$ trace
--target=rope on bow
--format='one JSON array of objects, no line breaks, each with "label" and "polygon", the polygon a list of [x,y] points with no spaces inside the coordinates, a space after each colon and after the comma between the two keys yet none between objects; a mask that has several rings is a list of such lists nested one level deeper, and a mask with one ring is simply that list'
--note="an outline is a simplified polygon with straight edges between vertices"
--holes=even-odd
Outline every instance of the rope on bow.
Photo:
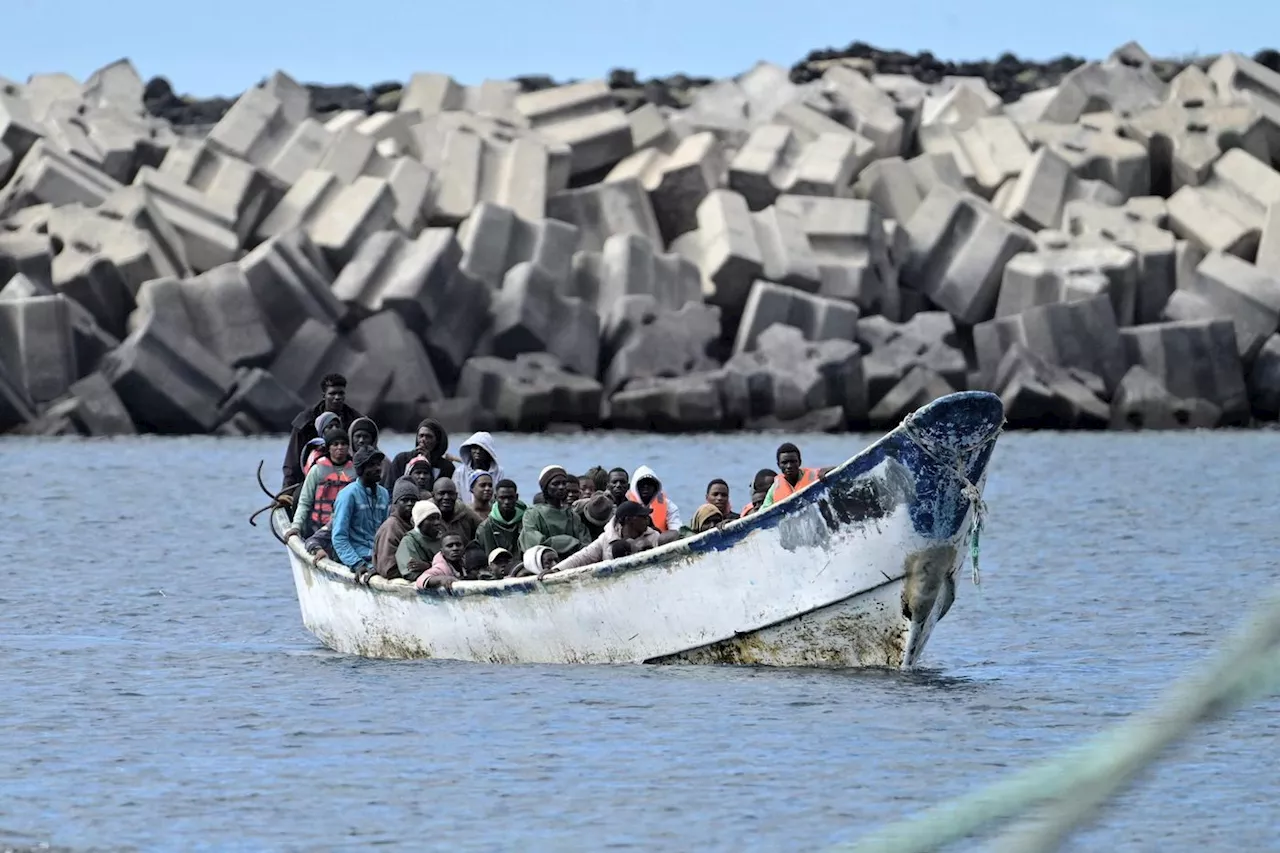
[{"label": "rope on bow", "polygon": [[914,424],[918,412],[913,412],[902,421],[903,433],[942,468],[952,473],[961,484],[961,495],[968,503],[971,511],[968,538],[972,583],[980,587],[980,540],[987,514],[987,506],[977,485],[968,478],[965,458],[974,455],[997,439],[1003,430],[1004,423],[977,446],[960,451],[930,439]]}]

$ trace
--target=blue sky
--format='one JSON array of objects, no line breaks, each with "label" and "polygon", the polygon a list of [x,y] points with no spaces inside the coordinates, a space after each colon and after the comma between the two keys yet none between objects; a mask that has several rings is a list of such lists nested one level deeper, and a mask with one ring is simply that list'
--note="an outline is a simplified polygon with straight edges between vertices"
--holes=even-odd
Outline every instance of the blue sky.
[{"label": "blue sky", "polygon": [[465,84],[528,73],[547,73],[558,78],[602,76],[611,67],[634,68],[644,77],[683,72],[724,77],[744,70],[760,58],[788,65],[812,49],[862,40],[881,47],[932,51],[942,59],[989,58],[1007,49],[1038,60],[1068,52],[1096,59],[1131,38],[1161,56],[1234,50],[1251,54],[1267,44],[1258,39],[1280,38],[1280,4],[1241,0],[1219,6],[1186,0],[1076,0],[1035,5],[1021,0],[966,0],[957,4],[904,0],[874,2],[651,0],[592,2],[585,0],[522,0],[331,2],[327,0],[221,0],[212,3],[147,0],[6,0],[1,18],[5,32],[0,55],[0,75],[23,82],[33,72],[64,71],[83,80],[94,68],[127,55],[143,76],[166,75],[176,90],[202,96],[237,93],[278,68],[303,81],[369,84],[385,80],[403,80],[416,70],[449,73]]}]

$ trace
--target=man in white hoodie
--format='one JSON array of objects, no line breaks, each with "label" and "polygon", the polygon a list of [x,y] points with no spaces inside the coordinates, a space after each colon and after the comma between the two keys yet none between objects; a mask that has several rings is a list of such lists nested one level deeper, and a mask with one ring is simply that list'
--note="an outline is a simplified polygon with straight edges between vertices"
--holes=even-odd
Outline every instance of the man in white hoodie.
[{"label": "man in white hoodie", "polygon": [[470,495],[471,475],[478,470],[490,473],[494,485],[506,478],[502,468],[499,464],[492,436],[488,431],[480,431],[472,434],[459,448],[460,463],[455,468],[453,479],[461,495]]},{"label": "man in white hoodie", "polygon": [[660,534],[679,530],[682,523],[678,506],[663,492],[661,483],[655,472],[647,466],[641,465],[633,473],[627,499],[636,502],[650,510],[652,515],[651,524]]}]

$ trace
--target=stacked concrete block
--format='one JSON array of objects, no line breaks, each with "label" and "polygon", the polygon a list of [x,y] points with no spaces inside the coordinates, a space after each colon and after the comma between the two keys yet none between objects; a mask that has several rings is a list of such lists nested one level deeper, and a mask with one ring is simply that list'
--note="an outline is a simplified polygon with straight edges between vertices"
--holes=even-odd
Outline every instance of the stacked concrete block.
[{"label": "stacked concrete block", "polygon": [[767,124],[755,129],[729,166],[728,186],[746,199],[751,210],[760,210],[771,205],[781,193],[834,197],[851,195],[853,181],[861,170],[872,161],[873,150],[859,145],[854,135],[837,132],[824,132],[805,142],[793,128],[779,124]]},{"label": "stacked concrete block", "polygon": [[1151,157],[1152,190],[1160,194],[1175,191],[1185,186],[1199,186],[1208,178],[1215,162],[1230,148],[1239,148],[1264,162],[1269,162],[1268,133],[1258,110],[1248,103],[1225,101],[1212,95],[1213,89],[1203,72],[1193,66],[1180,73],[1172,86],[1186,91],[1161,105],[1136,112],[1124,122],[1125,133],[1145,145]]},{"label": "stacked concrete block", "polygon": [[505,276],[517,263],[532,262],[557,281],[568,281],[573,257],[581,242],[579,229],[569,223],[553,218],[534,220],[525,219],[510,209],[486,203],[479,205],[457,232],[462,249],[461,271],[474,281],[482,282],[494,290],[501,288]]},{"label": "stacked concrete block", "polygon": [[845,423],[863,424],[867,417],[861,350],[853,341],[828,339],[820,341],[808,340],[798,328],[779,324],[768,327],[758,337],[757,345],[752,351],[736,353],[725,365],[720,390],[726,415],[746,420],[769,416],[786,421],[800,418],[811,413],[835,407],[843,410]]},{"label": "stacked concrete block", "polygon": [[917,368],[923,368],[931,376],[939,376],[954,390],[966,384],[967,362],[964,354],[960,349],[954,321],[946,312],[919,312],[905,323],[897,323],[882,316],[865,317],[859,320],[855,332],[855,338],[866,352],[863,362],[869,401],[872,405],[878,404],[892,389],[899,385]]},{"label": "stacked concrete block", "polygon": [[1107,205],[1118,205],[1125,199],[1120,192],[1107,183],[1079,178],[1066,160],[1049,147],[1043,147],[1033,155],[1019,176],[1006,182],[996,193],[992,203],[1008,219],[1031,230],[1055,229],[1061,227],[1065,206],[1072,201],[1090,201]]},{"label": "stacked concrete block", "polygon": [[622,110],[617,107],[607,83],[595,80],[520,95],[515,100],[515,108],[531,128],[556,141],[568,145],[571,151],[571,173],[575,175],[592,174],[613,166],[633,151],[633,143],[630,124]]},{"label": "stacked concrete block", "polygon": [[673,377],[713,369],[718,366],[710,353],[722,334],[720,311],[714,307],[695,302],[687,303],[679,309],[661,308],[651,296],[628,296],[619,301],[624,304],[614,311],[615,319],[602,343],[602,381],[606,395],[611,395],[638,379]]},{"label": "stacked concrete block", "polygon": [[232,435],[286,429],[327,371],[348,374],[350,401],[387,427],[410,428],[423,416],[533,430],[561,421],[658,429],[891,427],[908,410],[952,389],[987,387],[1002,395],[1012,425],[1075,428],[1178,428],[1280,416],[1280,174],[1280,74],[1234,53],[1169,78],[1138,45],[1129,44],[1007,104],[1008,81],[876,73],[878,59],[814,59],[797,70],[762,62],[736,78],[687,89],[596,80],[546,88],[527,80],[463,85],[442,74],[416,73],[403,90],[344,104],[279,72],[241,96],[214,125],[179,131],[147,113],[163,98],[124,60],[81,81],[56,72],[0,85],[0,341],[0,426],[50,435],[196,431]]},{"label": "stacked concrete block", "polygon": [[644,186],[635,178],[564,191],[551,196],[547,202],[547,216],[574,225],[580,233],[580,248],[592,251],[600,251],[609,237],[621,234],[636,234],[658,244],[662,239],[654,209]]},{"label": "stacked concrete block", "polygon": [[1004,265],[1017,254],[1031,249],[1034,244],[1029,231],[1004,219],[981,198],[940,186],[934,188],[905,224],[911,243],[911,258],[902,275],[903,281],[949,312],[961,323],[975,324],[990,318],[996,307]]},{"label": "stacked concrete block", "polygon": [[1221,417],[1221,410],[1210,402],[1199,399],[1184,400],[1170,393],[1160,380],[1140,365],[1135,365],[1123,377],[1112,400],[1110,426],[1114,429],[1156,429],[1165,430],[1211,428],[1217,425]]},{"label": "stacked concrete block", "polygon": [[1266,156],[1261,159],[1241,149],[1232,149],[1213,162],[1197,185],[1180,187],[1168,200],[1170,228],[1177,235],[1193,242],[1206,251],[1225,251],[1252,261],[1257,252],[1268,208],[1280,200],[1280,176],[1268,166]]},{"label": "stacked concrete block", "polygon": [[1089,113],[1076,124],[1062,124],[1042,121],[1022,124],[1023,133],[1033,146],[1049,149],[1068,164],[1074,173],[1080,178],[1104,181],[1126,198],[1145,195],[1150,191],[1151,179],[1150,157],[1146,147],[1137,141],[1122,136],[1122,120],[1115,113]]},{"label": "stacked concrete block", "polygon": [[710,191],[724,186],[728,169],[724,146],[716,136],[708,131],[686,136],[668,152],[656,147],[640,150],[618,164],[605,178],[605,183],[638,180],[648,193],[662,239],[669,242],[697,227],[696,208]]},{"label": "stacked concrete block", "polygon": [[490,356],[472,358],[465,365],[458,385],[457,396],[472,401],[476,406],[493,414],[500,428],[515,430],[540,430],[555,422],[594,425],[599,421],[602,397],[601,385],[597,380],[566,371],[554,357],[544,353],[529,353],[507,360]]},{"label": "stacked concrete block", "polygon": [[1078,238],[1108,242],[1134,252],[1138,259],[1140,276],[1134,309],[1134,322],[1139,323],[1159,322],[1160,313],[1177,283],[1176,266],[1176,236],[1167,230],[1168,212],[1165,201],[1157,197],[1133,197],[1120,206],[1112,206],[1093,201],[1070,201],[1064,209],[1063,229]]},{"label": "stacked concrete block", "polygon": [[853,302],[865,313],[879,313],[896,320],[899,312],[899,268],[902,258],[895,258],[885,220],[875,204],[857,199],[828,199],[813,197],[786,195],[778,199],[774,209],[799,216],[801,228],[817,266],[820,295]]},{"label": "stacked concrete block", "polygon": [[580,252],[574,255],[572,280],[567,295],[576,297],[595,307],[608,327],[611,310],[626,296],[652,296],[660,307],[678,309],[688,302],[703,301],[701,279],[698,267],[686,258],[673,253],[662,253],[657,245],[636,235],[616,235],[606,240],[602,253]]},{"label": "stacked concrete block", "polygon": [[566,143],[500,116],[480,115],[459,111],[448,111],[429,115],[412,127],[415,148],[424,164],[432,170],[437,182],[431,224],[454,226],[464,220],[476,206],[485,202],[509,208],[529,220],[545,216],[547,197],[568,187],[571,168],[571,151]]},{"label": "stacked concrete block", "polygon": [[[969,189],[989,200],[1005,181],[1020,174],[1027,166],[1031,158],[1031,149],[1019,126],[1009,118],[1002,116],[989,116],[975,120],[971,125],[954,125],[946,123],[922,127],[920,134],[920,144],[926,154],[949,154],[953,156]],[[958,87],[955,92],[970,92],[969,87]]]},{"label": "stacked concrete block", "polygon": [[1098,240],[1094,245],[1073,245],[1064,239],[1047,244],[1041,240],[1041,251],[1016,254],[1005,266],[995,313],[996,318],[1017,314],[1036,305],[1087,299],[1103,294],[1111,299],[1117,323],[1122,326],[1133,325],[1139,274],[1138,258],[1133,251]]},{"label": "stacked concrete block", "polygon": [[1222,410],[1222,425],[1240,425],[1247,422],[1250,412],[1249,396],[1232,322],[1228,320],[1211,319],[1206,320],[1160,323],[1134,327],[1120,331],[1125,355],[1129,364],[1143,367],[1177,398],[1206,400]]},{"label": "stacked concrete block", "polygon": [[8,376],[24,389],[26,398],[37,404],[51,402],[66,393],[70,385],[80,378],[68,299],[60,295],[36,295],[19,298],[0,300],[0,362],[4,363]]},{"label": "stacked concrete block", "polygon": [[746,302],[733,347],[734,354],[756,350],[762,333],[777,324],[798,329],[806,341],[833,340],[853,340],[856,334],[859,315],[858,307],[846,301],[811,294],[789,287],[762,280],[754,284]]},{"label": "stacked concrete block", "polygon": [[1265,341],[1280,328],[1280,277],[1268,274],[1236,256],[1220,252],[1210,252],[1197,267],[1188,291],[1201,298],[1210,310],[1201,316],[1227,317],[1233,322],[1239,356],[1246,365],[1252,362]]}]

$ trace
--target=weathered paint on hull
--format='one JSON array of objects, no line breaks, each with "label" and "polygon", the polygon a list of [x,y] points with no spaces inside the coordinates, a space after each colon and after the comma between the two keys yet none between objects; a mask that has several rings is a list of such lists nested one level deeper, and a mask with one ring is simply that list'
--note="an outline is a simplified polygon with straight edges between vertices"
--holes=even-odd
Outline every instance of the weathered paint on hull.
[{"label": "weathered paint on hull", "polygon": [[[967,391],[938,401],[917,413],[911,433],[900,427],[809,489],[771,509],[694,538],[620,560],[546,577],[456,584],[453,594],[419,593],[402,581],[375,580],[373,588],[356,586],[346,568],[327,562],[313,566],[293,541],[289,552],[304,623],[325,645],[344,653],[386,658],[438,658],[500,663],[690,662],[794,666],[910,666],[920,658],[932,629],[954,599],[954,575],[962,564],[971,508],[961,481],[947,463],[957,459],[964,476],[980,489],[1004,413],[996,396]],[[955,459],[938,458],[943,446]]]}]

